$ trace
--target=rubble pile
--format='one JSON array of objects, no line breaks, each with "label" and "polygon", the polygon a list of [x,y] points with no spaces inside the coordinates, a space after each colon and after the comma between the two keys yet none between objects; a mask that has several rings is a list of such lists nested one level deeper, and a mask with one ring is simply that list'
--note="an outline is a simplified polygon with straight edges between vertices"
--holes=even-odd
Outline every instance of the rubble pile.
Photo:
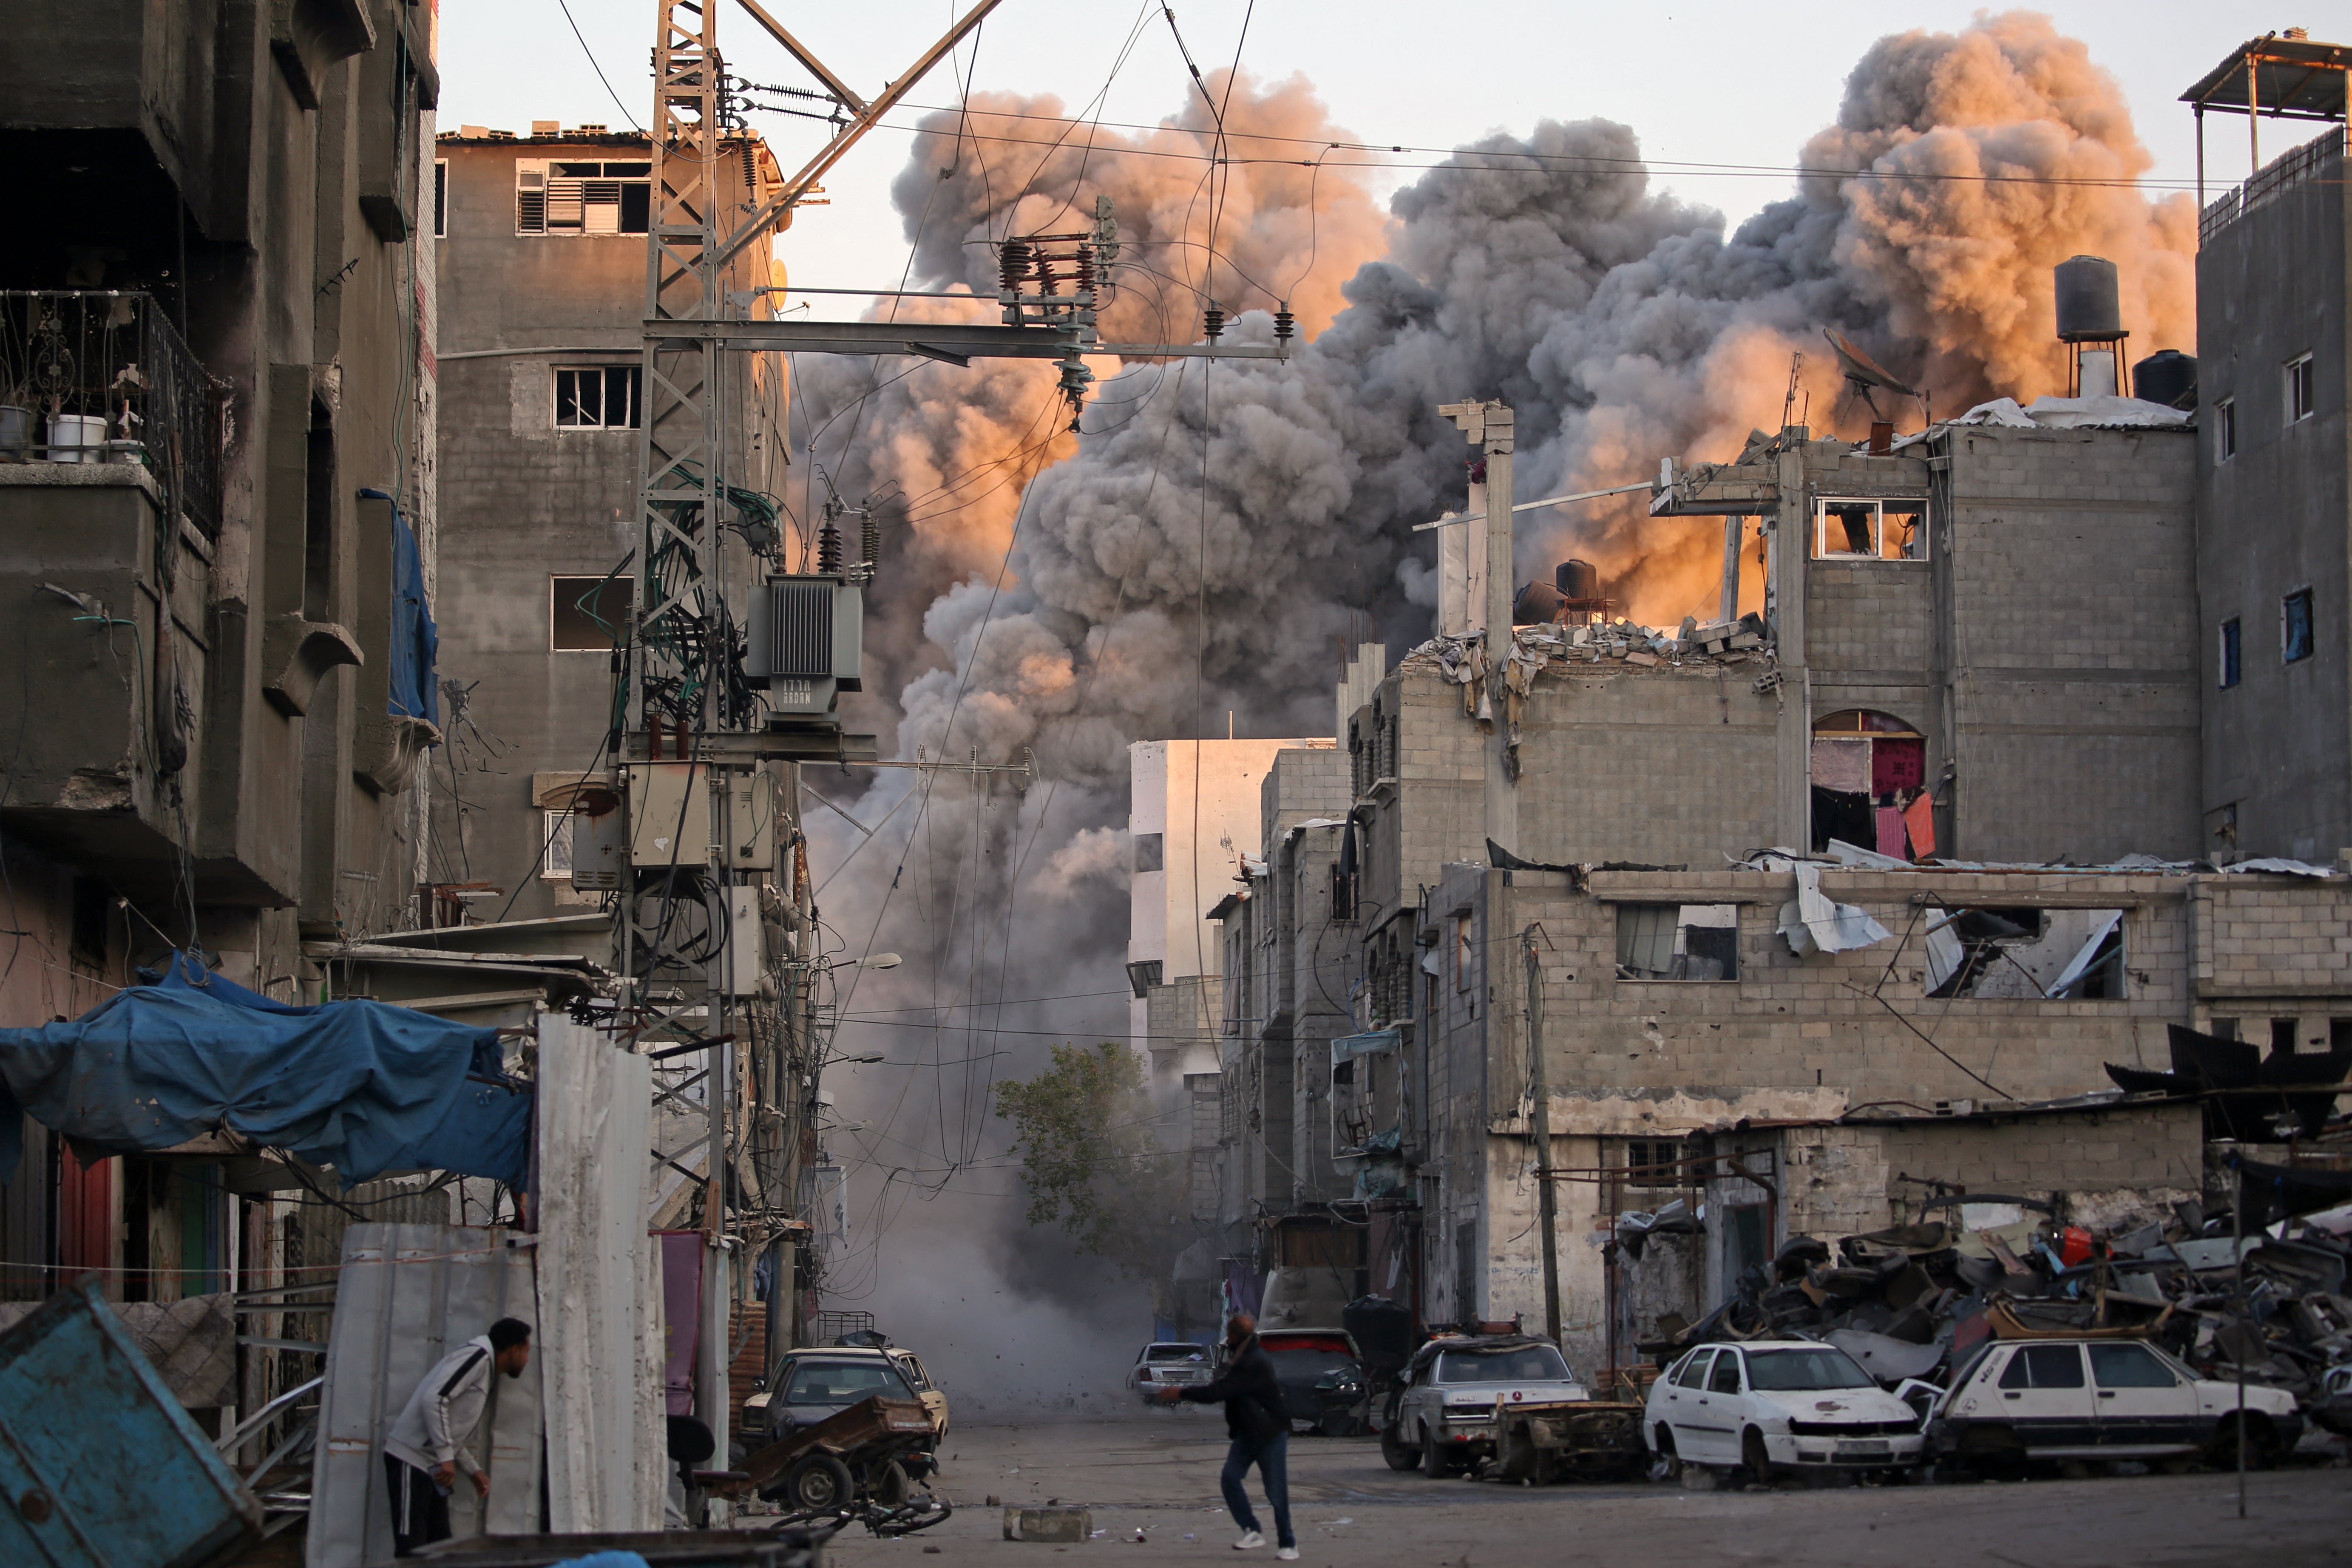
[{"label": "rubble pile", "polygon": [[[2347,1259],[2352,1259],[2352,1208],[2341,1208],[2236,1237],[2231,1206],[2182,1200],[2165,1219],[2135,1223],[2103,1236],[2053,1217],[2047,1205],[2020,1199],[1970,1200],[1969,1207],[1997,1202],[2021,1214],[2015,1221],[1972,1229],[1937,1219],[1842,1238],[1834,1247],[1807,1235],[1790,1237],[1769,1265],[1744,1270],[1733,1297],[1696,1324],[1661,1320],[1661,1336],[1638,1346],[1662,1367],[1694,1344],[1766,1338],[1811,1338],[1839,1346],[1889,1389],[1913,1379],[1934,1381],[1981,1340],[2093,1335],[2141,1338],[2163,1347],[2206,1377],[2265,1385],[2293,1393],[2307,1415],[2335,1432],[2352,1436],[2352,1295],[2347,1295]],[[1616,1242],[1633,1258],[1653,1237],[1696,1231],[1699,1226],[1679,1201],[1655,1212],[1620,1215]]]}]

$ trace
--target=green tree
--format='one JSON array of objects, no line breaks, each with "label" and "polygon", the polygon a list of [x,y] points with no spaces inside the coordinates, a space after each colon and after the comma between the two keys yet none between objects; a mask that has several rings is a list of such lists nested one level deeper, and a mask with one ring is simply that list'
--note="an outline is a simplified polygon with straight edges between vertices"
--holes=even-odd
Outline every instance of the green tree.
[{"label": "green tree", "polygon": [[1107,1042],[1090,1048],[1075,1045],[1053,1047],[1051,1066],[1030,1079],[1001,1081],[996,1091],[996,1112],[1013,1125],[1029,1201],[1026,1217],[1033,1226],[1060,1226],[1084,1251],[1107,1258],[1139,1281],[1162,1280],[1180,1248],[1181,1155],[1162,1149],[1153,1131],[1154,1115],[1135,1054],[1123,1045]]}]

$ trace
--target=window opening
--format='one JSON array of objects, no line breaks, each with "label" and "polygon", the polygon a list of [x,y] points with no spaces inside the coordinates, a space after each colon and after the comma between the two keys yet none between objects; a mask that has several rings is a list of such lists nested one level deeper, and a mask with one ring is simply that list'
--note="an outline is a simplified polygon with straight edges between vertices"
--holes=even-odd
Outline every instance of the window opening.
[{"label": "window opening", "polygon": [[571,812],[564,810],[548,810],[543,813],[544,837],[540,874],[542,880],[572,880],[573,869]]},{"label": "window opening", "polygon": [[585,236],[645,234],[650,226],[650,162],[546,161],[519,161],[516,166],[516,226],[518,235]]},{"label": "window opening", "polygon": [[434,167],[433,220],[432,231],[436,238],[446,237],[446,199],[448,163],[446,160],[436,160]]},{"label": "window opening", "polygon": [[1926,503],[1918,499],[1874,500],[1824,499],[1816,502],[1816,523],[1813,555],[1817,559],[1922,561],[1927,555]]},{"label": "window opening", "polygon": [[1629,1187],[1657,1189],[1694,1189],[1714,1173],[1712,1161],[1707,1158],[1706,1140],[1701,1135],[1688,1138],[1630,1138],[1625,1141],[1625,1182]]},{"label": "window opening", "polygon": [[1624,904],[1618,905],[1618,979],[1643,981],[1735,981],[1738,978],[1738,905],[1654,905]]},{"label": "window opening", "polygon": [[2217,462],[2226,461],[2233,458],[2237,449],[2236,412],[2234,398],[2225,398],[2216,404],[2213,410],[2214,420],[2215,457]]},{"label": "window opening", "polygon": [[1133,847],[1134,871],[1139,874],[1160,871],[1164,869],[1164,835],[1160,833],[1139,833],[1133,836]]},{"label": "window opening", "polygon": [[2287,363],[2284,368],[2284,405],[2286,422],[2292,424],[2310,417],[2315,407],[2315,394],[2313,354],[2305,353]]},{"label": "window opening", "polygon": [[2219,645],[2219,687],[2225,689],[2239,686],[2242,677],[2242,630],[2240,619],[2233,617],[2221,624]]},{"label": "window opening", "polygon": [[2314,650],[2313,622],[2313,594],[2311,589],[2304,588],[2286,595],[2282,602],[2282,654],[2284,662],[2293,663],[2310,658]]},{"label": "window opening", "polygon": [[1963,908],[1942,910],[1925,928],[1927,994],[1937,998],[2112,1000],[2124,997],[2124,911],[2112,909]]},{"label": "window opening", "polygon": [[1833,840],[1906,860],[1925,859],[1937,852],[1933,797],[1927,780],[1925,738],[1906,721],[1888,713],[1848,709],[1827,716],[1814,724],[1811,750],[1812,849],[1825,852]]},{"label": "window opening", "polygon": [[554,374],[554,422],[558,428],[637,428],[640,422],[641,367],[635,366],[558,368]]},{"label": "window opening", "polygon": [[551,578],[551,649],[564,651],[611,652],[625,640],[634,599],[634,579],[616,576],[555,576]]}]

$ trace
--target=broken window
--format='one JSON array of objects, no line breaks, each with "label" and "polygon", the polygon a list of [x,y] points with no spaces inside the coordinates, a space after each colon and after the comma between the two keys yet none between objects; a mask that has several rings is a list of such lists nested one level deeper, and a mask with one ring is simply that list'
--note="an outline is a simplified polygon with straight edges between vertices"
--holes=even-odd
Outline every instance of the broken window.
[{"label": "broken window", "polygon": [[650,226],[650,162],[613,162],[523,160],[516,164],[516,230],[520,235],[620,235],[646,233]]},{"label": "broken window", "polygon": [[1927,559],[1926,501],[1916,499],[1869,500],[1839,498],[1817,500],[1814,555],[1815,559],[1919,561]]},{"label": "broken window", "polygon": [[2313,591],[2307,587],[2284,596],[2282,603],[2282,651],[2284,662],[2292,663],[2309,658],[2314,651],[2313,619]]},{"label": "broken window", "polygon": [[1735,981],[1738,978],[1737,904],[1660,905],[1622,904],[1618,906],[1618,979],[1649,981]]},{"label": "broken window", "polygon": [[1812,849],[1822,853],[1833,840],[1901,859],[1924,859],[1937,852],[1933,794],[1927,786],[1924,737],[1903,719],[1883,712],[1848,709],[1827,716],[1814,724],[1811,750]]},{"label": "broken window", "polygon": [[1941,910],[1926,928],[1927,995],[1939,998],[2089,1000],[2124,997],[2124,911],[2115,909],[1973,908]]},{"label": "broken window", "polygon": [[1629,1187],[1675,1188],[1696,1187],[1713,1173],[1703,1135],[1687,1138],[1632,1138],[1625,1141],[1625,1181]]},{"label": "broken window", "polygon": [[2226,461],[2234,457],[2237,448],[2236,411],[2234,398],[2224,398],[2213,405],[2215,459],[2217,463]]},{"label": "broken window", "polygon": [[554,424],[560,428],[593,429],[636,428],[640,423],[639,405],[642,370],[637,366],[558,368],[554,374]]}]

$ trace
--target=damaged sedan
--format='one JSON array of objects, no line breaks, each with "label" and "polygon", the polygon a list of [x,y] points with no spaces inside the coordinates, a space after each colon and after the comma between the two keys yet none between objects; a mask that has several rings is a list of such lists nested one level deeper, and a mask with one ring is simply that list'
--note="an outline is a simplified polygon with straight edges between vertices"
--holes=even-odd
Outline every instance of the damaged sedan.
[{"label": "damaged sedan", "polygon": [[1670,1473],[1693,1465],[1721,1475],[1742,1468],[1759,1482],[1802,1472],[1894,1472],[1917,1466],[1926,1455],[1919,1413],[1880,1387],[1848,1354],[1833,1346],[1803,1340],[1698,1346],[1673,1364],[1651,1387],[1644,1420],[1644,1439]]}]

